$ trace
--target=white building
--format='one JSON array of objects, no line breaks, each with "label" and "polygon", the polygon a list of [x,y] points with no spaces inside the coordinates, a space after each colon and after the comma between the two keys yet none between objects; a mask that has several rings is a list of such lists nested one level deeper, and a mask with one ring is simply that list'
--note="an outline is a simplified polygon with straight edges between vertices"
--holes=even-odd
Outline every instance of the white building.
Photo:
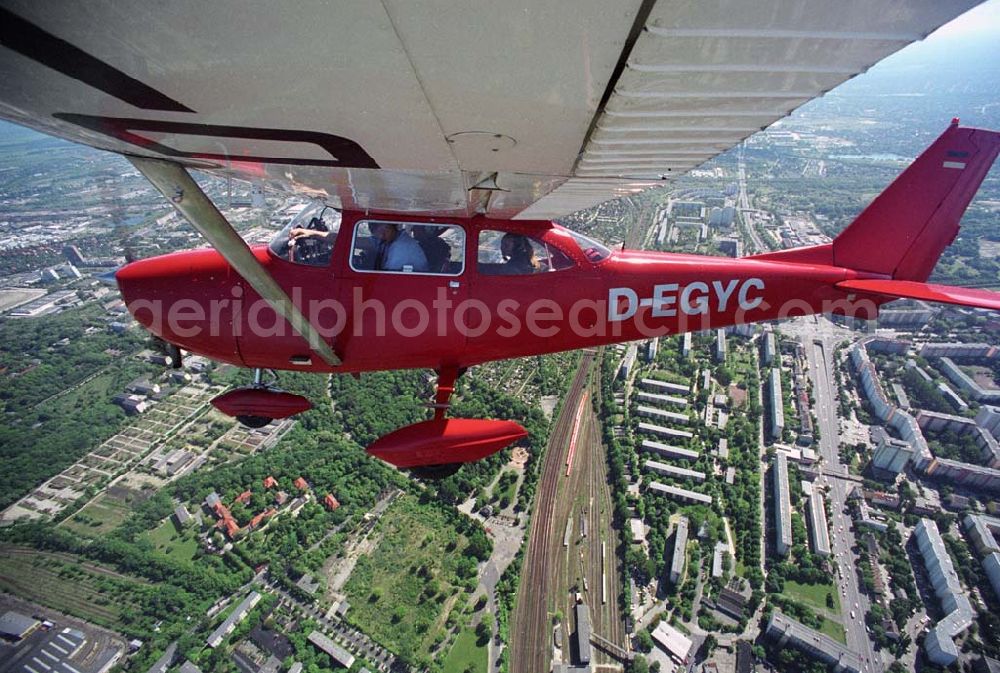
[{"label": "white building", "polygon": [[780,556],[787,556],[792,544],[790,501],[787,460],[785,454],[779,453],[774,456],[772,474],[774,493],[775,539],[776,552]]}]

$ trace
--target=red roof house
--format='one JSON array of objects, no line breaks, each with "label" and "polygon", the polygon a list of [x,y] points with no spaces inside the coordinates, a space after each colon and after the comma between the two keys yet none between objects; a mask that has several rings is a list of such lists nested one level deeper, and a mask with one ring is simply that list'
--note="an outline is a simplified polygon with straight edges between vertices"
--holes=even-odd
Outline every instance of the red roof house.
[{"label": "red roof house", "polygon": [[271,509],[267,509],[252,518],[249,524],[249,528],[253,530],[254,529],[258,528],[263,521],[275,515],[277,510]]},{"label": "red roof house", "polygon": [[300,476],[293,483],[295,487],[299,489],[304,491],[309,489],[309,484],[305,479]]},{"label": "red roof house", "polygon": [[263,485],[265,489],[269,489],[278,486],[278,482],[276,480],[273,476],[268,476],[263,480]]},{"label": "red roof house", "polygon": [[329,508],[330,512],[339,508],[340,504],[336,498],[331,494],[327,494],[322,502]]},{"label": "red roof house", "polygon": [[240,532],[240,527],[232,515],[229,509],[221,502],[217,502],[213,507],[214,512],[219,519],[216,526],[224,531],[230,539],[234,539],[236,535]]},{"label": "red roof house", "polygon": [[237,502],[245,505],[249,503],[253,493],[249,490],[243,492],[236,497],[234,502]]}]

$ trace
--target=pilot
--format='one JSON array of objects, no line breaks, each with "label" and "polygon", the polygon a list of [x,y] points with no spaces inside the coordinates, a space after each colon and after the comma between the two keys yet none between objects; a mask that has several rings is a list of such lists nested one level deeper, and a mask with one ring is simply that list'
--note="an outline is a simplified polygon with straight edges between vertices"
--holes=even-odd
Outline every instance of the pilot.
[{"label": "pilot", "polygon": [[317,265],[322,265],[328,263],[336,236],[336,232],[330,230],[315,217],[308,228],[296,227],[289,232],[288,248],[290,261],[302,262]]},{"label": "pilot", "polygon": [[519,234],[507,233],[501,240],[501,254],[505,261],[502,273],[506,275],[528,275],[540,272],[541,266],[535,255],[534,249],[527,237]]},{"label": "pilot", "polygon": [[427,272],[428,268],[427,258],[419,243],[406,232],[400,230],[398,224],[380,222],[372,224],[372,233],[377,242],[375,256],[374,270],[407,271]]}]

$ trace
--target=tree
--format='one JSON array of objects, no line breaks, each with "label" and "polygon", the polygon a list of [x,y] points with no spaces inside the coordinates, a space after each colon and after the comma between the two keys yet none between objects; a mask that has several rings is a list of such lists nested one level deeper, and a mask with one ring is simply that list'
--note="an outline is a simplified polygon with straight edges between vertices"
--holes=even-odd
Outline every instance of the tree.
[{"label": "tree", "polygon": [[644,656],[636,656],[631,665],[630,669],[630,673],[649,673],[649,665]]},{"label": "tree", "polygon": [[654,644],[652,637],[648,630],[642,630],[637,633],[636,639],[637,643],[636,644],[638,649],[643,652],[650,652]]}]

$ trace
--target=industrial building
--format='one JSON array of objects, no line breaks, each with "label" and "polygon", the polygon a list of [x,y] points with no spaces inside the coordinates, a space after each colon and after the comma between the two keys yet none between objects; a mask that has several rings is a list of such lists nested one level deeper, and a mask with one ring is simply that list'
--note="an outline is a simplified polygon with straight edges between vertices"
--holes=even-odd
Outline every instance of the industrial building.
[{"label": "industrial building", "polygon": [[808,499],[810,522],[810,530],[814,553],[824,558],[829,557],[831,552],[828,528],[823,495],[814,487]]},{"label": "industrial building", "polygon": [[775,516],[775,544],[776,552],[781,556],[787,556],[792,544],[790,497],[789,489],[787,459],[784,454],[779,453],[774,456],[772,467],[772,474],[774,494],[773,500]]},{"label": "industrial building", "polygon": [[591,649],[591,625],[588,605],[582,603],[575,604],[576,624],[576,635],[578,656],[580,664],[587,665],[591,663],[592,656]]},{"label": "industrial building", "polygon": [[[107,673],[120,659],[124,651],[112,642],[100,637],[90,640],[84,632],[74,627],[51,628],[47,633],[36,634],[29,640],[19,645],[17,650],[5,652],[5,663],[11,663],[5,670],[29,673]],[[8,612],[0,619],[0,623],[17,630],[27,625],[25,620],[36,623],[34,627],[23,633],[26,638],[38,625],[38,621],[19,614]],[[9,621],[12,614],[16,617],[13,622]]]},{"label": "industrial building", "polygon": [[682,338],[681,355],[686,358],[689,357],[692,351],[692,335],[690,332],[686,332]]},{"label": "industrial building", "polygon": [[689,439],[693,437],[693,433],[688,431],[665,427],[651,423],[639,422],[638,427],[639,431],[658,435],[664,437],[670,438]]},{"label": "industrial building", "polygon": [[688,530],[689,524],[686,517],[681,517],[676,526],[669,575],[669,580],[672,585],[678,585],[683,576],[686,559],[686,547],[688,539]]},{"label": "industrial building", "polygon": [[862,667],[859,655],[827,635],[810,628],[786,616],[779,610],[774,610],[766,626],[766,635],[777,642],[779,647],[790,645],[831,667],[835,673],[861,673]]},{"label": "industrial building", "polygon": [[932,662],[941,666],[948,666],[957,660],[959,652],[955,639],[972,625],[975,613],[960,583],[943,540],[934,521],[924,518],[915,526],[914,533],[929,579],[939,600],[945,616],[928,631],[924,646],[928,657]]},{"label": "industrial building", "polygon": [[237,607],[220,626],[216,628],[206,641],[209,647],[217,648],[225,639],[246,616],[261,599],[261,594],[256,591],[252,591]]},{"label": "industrial building", "polygon": [[41,623],[37,620],[13,611],[8,611],[0,617],[0,638],[14,641],[18,641],[30,635]]},{"label": "industrial building", "polygon": [[693,460],[698,458],[699,454],[697,451],[691,450],[685,448],[672,446],[649,440],[643,440],[641,443],[641,450],[653,453],[669,458],[676,458]]},{"label": "industrial building", "polygon": [[653,640],[678,664],[684,666],[688,665],[692,644],[692,640],[664,620],[657,625],[652,634]]},{"label": "industrial building", "polygon": [[712,504],[713,500],[711,496],[681,488],[676,487],[656,482],[651,482],[649,488],[656,492],[670,497],[676,500],[697,504]]},{"label": "industrial building", "polygon": [[770,420],[770,436],[773,442],[781,439],[785,427],[783,398],[782,394],[780,370],[777,368],[772,368],[769,375],[768,392],[768,396]]},{"label": "industrial building", "polygon": [[644,467],[647,471],[651,471],[664,476],[680,478],[689,478],[701,482],[705,481],[706,473],[655,461],[647,461]]}]

